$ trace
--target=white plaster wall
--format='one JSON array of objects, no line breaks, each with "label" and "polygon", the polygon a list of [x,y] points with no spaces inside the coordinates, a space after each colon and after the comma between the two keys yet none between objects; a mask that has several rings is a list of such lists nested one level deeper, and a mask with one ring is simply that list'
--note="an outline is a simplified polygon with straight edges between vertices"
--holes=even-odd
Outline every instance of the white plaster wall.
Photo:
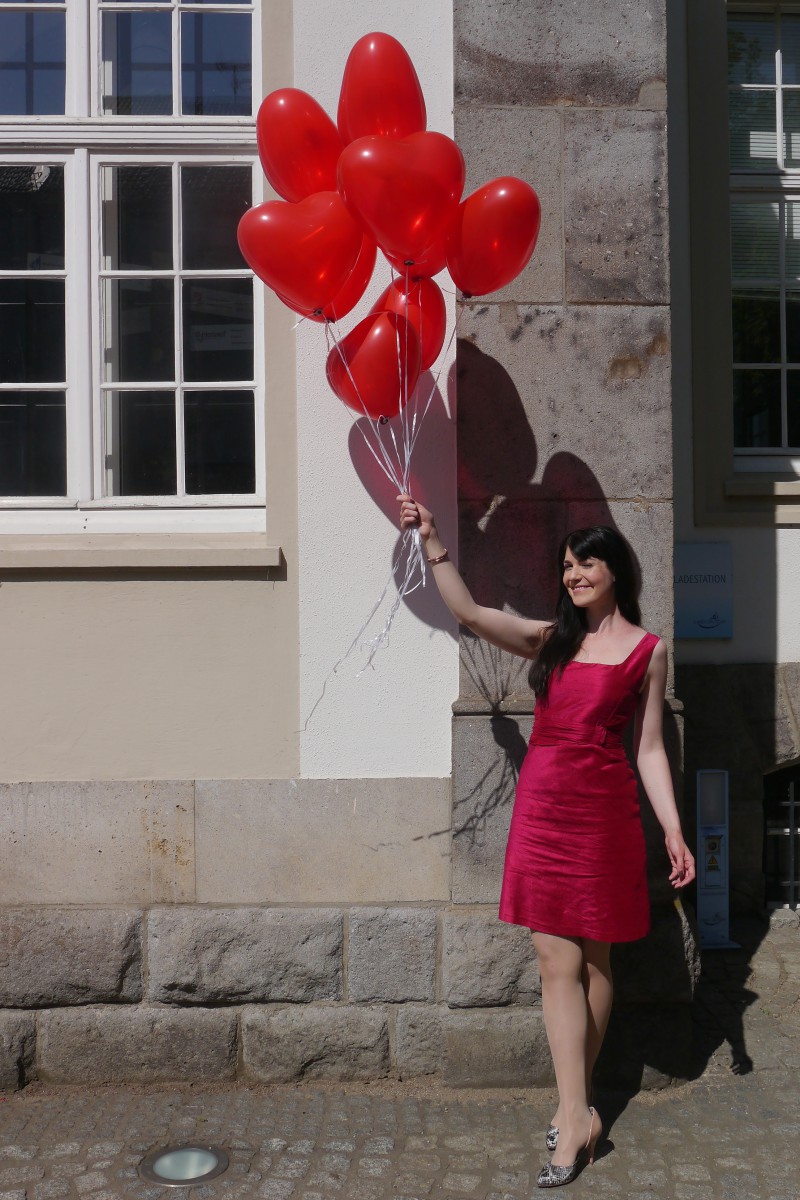
[{"label": "white plaster wall", "polygon": [[[297,330],[299,579],[300,594],[300,723],[306,721],[332,667],[350,644],[386,585],[397,539],[393,490],[387,480],[377,504],[362,484],[352,464],[348,444],[352,420],[325,382],[326,345],[322,328],[305,321]],[[355,654],[328,680],[325,694],[301,738],[301,775],[311,778],[433,776],[449,775],[451,706],[458,693],[457,650],[454,625],[435,629],[403,607],[396,617],[389,645],[380,650],[371,669],[358,677],[361,658]],[[404,44],[416,67],[426,97],[428,128],[453,135],[452,0],[323,0],[294,0],[294,84],[314,95],[335,120],[342,73],[349,50],[362,35],[376,31],[389,32]],[[437,498],[437,516],[450,539],[455,537],[455,430],[439,408],[419,457],[425,460],[427,473],[419,491]],[[379,284],[342,325],[345,332],[355,324],[390,279],[389,268],[379,254]],[[451,351],[441,375],[442,391],[455,354]],[[454,301],[449,297],[450,321],[454,321]],[[391,584],[388,599],[397,595]]]}]

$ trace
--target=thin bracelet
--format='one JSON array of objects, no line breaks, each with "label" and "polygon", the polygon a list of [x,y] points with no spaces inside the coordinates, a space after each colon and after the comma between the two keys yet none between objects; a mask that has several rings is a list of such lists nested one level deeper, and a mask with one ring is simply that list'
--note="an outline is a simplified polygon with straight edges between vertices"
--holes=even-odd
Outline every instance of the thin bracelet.
[{"label": "thin bracelet", "polygon": [[436,565],[448,559],[448,552],[446,548],[441,555],[431,558],[427,556],[427,563],[430,565]]}]

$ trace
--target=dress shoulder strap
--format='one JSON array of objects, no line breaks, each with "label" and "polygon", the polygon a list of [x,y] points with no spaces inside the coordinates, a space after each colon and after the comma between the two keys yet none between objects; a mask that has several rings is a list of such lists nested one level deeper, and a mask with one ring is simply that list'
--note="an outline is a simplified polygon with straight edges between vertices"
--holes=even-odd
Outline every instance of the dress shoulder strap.
[{"label": "dress shoulder strap", "polygon": [[645,673],[649,664],[656,645],[661,640],[659,636],[652,633],[646,632],[629,657],[625,664],[627,671],[641,679]]}]

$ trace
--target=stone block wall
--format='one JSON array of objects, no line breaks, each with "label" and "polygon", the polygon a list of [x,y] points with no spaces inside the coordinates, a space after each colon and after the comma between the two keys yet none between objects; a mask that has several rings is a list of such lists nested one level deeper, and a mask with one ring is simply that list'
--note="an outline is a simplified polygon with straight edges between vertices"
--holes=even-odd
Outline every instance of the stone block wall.
[{"label": "stone block wall", "polygon": [[[527,930],[499,923],[494,906],[290,907],[176,905],[139,909],[25,906],[0,909],[0,1089],[12,1090],[34,1079],[63,1084],[85,1084],[248,1079],[274,1083],[318,1079],[359,1080],[435,1075],[451,1086],[533,1086],[554,1081],[541,1012],[539,975]],[[668,940],[685,936],[679,921],[624,953],[620,1003],[648,999],[668,1009],[691,993],[698,967],[693,959],[682,978],[664,977],[663,959],[677,958]],[[658,1084],[675,1071],[672,1063],[657,1071],[630,1045],[625,1056],[605,1073],[612,1082],[633,1075]]]}]

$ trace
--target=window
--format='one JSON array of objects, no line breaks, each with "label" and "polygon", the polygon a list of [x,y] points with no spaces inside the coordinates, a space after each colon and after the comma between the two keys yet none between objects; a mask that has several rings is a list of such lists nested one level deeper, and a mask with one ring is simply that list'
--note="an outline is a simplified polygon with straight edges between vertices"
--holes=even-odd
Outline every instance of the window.
[{"label": "window", "polygon": [[[704,525],[800,524],[800,5],[756,0],[729,3],[686,4],[680,21],[685,21],[688,76],[685,151],[683,143],[680,51],[673,36],[670,106],[673,230],[683,238],[681,176],[687,165],[690,236],[691,364],[695,521]],[[676,337],[684,309],[674,308]],[[681,303],[677,270],[674,300]]]},{"label": "window", "polygon": [[236,225],[247,206],[260,199],[252,106],[260,84],[254,47],[260,46],[259,5],[231,0],[69,0],[69,4],[0,0],[0,120],[5,151],[0,158],[0,532],[263,531],[264,480],[262,359],[263,300],[236,246]]},{"label": "window", "polygon": [[800,167],[800,14],[778,8],[761,14],[730,12],[728,19],[729,146],[731,181],[731,247],[734,445],[739,464],[750,470],[760,465],[781,467],[780,456],[800,455],[800,179],[795,174]]}]

